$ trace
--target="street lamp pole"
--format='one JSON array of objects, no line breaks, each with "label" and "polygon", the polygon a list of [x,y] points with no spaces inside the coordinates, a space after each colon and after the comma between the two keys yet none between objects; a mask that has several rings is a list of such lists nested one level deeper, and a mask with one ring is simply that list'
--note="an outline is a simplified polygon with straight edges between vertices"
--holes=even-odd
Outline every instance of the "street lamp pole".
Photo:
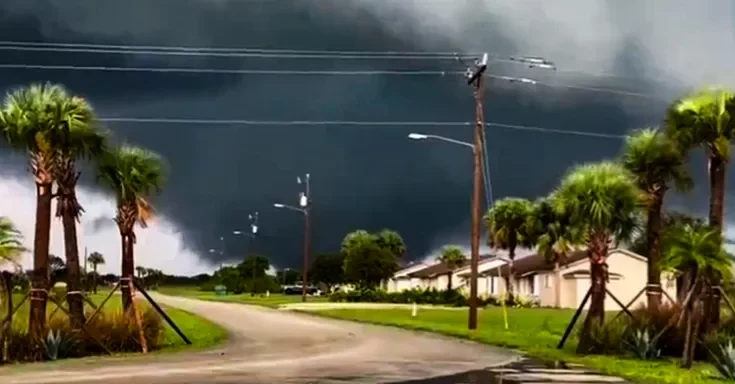
[{"label": "street lamp pole", "polygon": [[302,302],[307,302],[307,291],[308,271],[310,255],[310,242],[311,238],[310,215],[312,202],[311,198],[310,175],[308,172],[304,177],[297,177],[297,183],[304,186],[304,190],[299,193],[299,207],[296,207],[279,203],[275,203],[273,206],[280,209],[286,209],[299,212],[304,215],[304,243],[303,260],[302,283]]}]

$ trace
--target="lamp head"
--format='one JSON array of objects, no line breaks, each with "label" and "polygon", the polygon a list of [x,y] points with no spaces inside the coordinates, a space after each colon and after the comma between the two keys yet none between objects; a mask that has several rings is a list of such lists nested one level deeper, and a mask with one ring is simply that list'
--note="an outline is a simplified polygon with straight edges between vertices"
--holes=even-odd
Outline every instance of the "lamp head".
[{"label": "lamp head", "polygon": [[273,207],[278,208],[284,208],[284,204],[279,203],[275,203],[274,202]]},{"label": "lamp head", "polygon": [[423,140],[428,138],[427,135],[416,133],[410,133],[408,136],[409,139],[416,140]]}]

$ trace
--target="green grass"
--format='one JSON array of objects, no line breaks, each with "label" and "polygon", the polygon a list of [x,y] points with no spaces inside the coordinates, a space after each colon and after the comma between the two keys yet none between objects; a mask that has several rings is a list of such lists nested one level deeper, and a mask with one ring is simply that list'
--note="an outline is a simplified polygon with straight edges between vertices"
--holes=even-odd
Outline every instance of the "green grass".
[{"label": "green grass", "polygon": [[[164,340],[162,352],[176,351],[196,349],[203,349],[215,346],[227,340],[228,335],[227,331],[218,325],[204,318],[183,310],[167,307],[163,307],[165,312],[191,342],[188,346],[181,338],[163,319],[165,330],[163,336]],[[29,299],[23,305],[14,316],[13,327],[27,327],[29,311]],[[107,302],[103,308],[104,312],[121,310],[121,296],[113,295]],[[88,296],[97,306],[107,297],[109,290]],[[14,294],[14,305],[19,304],[24,295]],[[49,302],[47,312],[49,316],[56,307],[54,303]],[[67,315],[59,310],[54,316],[63,318]],[[149,305],[143,302],[144,298],[140,296],[142,310]],[[86,305],[88,314],[95,309]],[[66,308],[66,302],[62,303]]]},{"label": "green grass", "polygon": [[[229,302],[252,305],[262,306],[272,308],[277,308],[281,305],[301,302],[301,295],[296,295],[272,294],[268,297],[259,295],[253,296],[249,293],[234,295],[236,294],[230,294],[218,296],[213,292],[204,292],[195,287],[160,287],[159,292],[166,295],[179,296],[208,301]],[[327,297],[312,296],[308,296],[308,302],[327,302]]]},{"label": "green grass", "polygon": [[573,311],[549,309],[508,309],[509,330],[505,330],[501,308],[489,307],[479,312],[480,325],[478,330],[471,334],[467,329],[467,313],[463,311],[429,310],[419,310],[418,317],[411,317],[411,310],[387,309],[337,309],[309,311],[310,314],[335,318],[437,333],[471,340],[492,345],[519,350],[529,356],[545,360],[559,360],[571,363],[579,363],[605,374],[622,377],[635,382],[657,384],[674,384],[695,383],[699,384],[722,383],[716,376],[716,370],[708,364],[698,364],[691,370],[680,369],[677,365],[678,361],[674,360],[643,361],[632,358],[616,356],[579,356],[574,353],[576,342],[576,335],[571,338],[563,350],[557,350],[556,346],[572,316]]}]

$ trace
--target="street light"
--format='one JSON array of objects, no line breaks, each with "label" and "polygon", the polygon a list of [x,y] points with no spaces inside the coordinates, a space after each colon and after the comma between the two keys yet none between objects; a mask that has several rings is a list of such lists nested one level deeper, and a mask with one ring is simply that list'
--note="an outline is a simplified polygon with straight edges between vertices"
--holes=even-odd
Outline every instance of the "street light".
[{"label": "street light", "polygon": [[442,136],[429,134],[415,133],[410,133],[408,136],[409,139],[416,140],[423,140],[432,139],[449,143],[460,145],[471,148],[474,152],[475,146],[471,143],[462,141]]},{"label": "street light", "polygon": [[[250,227],[251,229],[249,233],[241,230],[233,230],[232,233],[234,235],[240,235],[248,238],[248,245],[247,249],[248,257],[253,255],[252,249],[255,241],[258,230],[258,211],[248,215],[248,218],[250,222]],[[255,258],[253,258],[252,263],[252,291],[251,293],[254,297],[256,288],[256,269]]]},{"label": "street light", "polygon": [[297,184],[304,186],[304,190],[299,193],[299,206],[297,207],[280,203],[274,203],[272,207],[280,209],[285,209],[298,212],[304,215],[304,243],[303,260],[302,283],[302,302],[307,302],[307,287],[310,246],[310,214],[312,203],[311,199],[310,178],[310,174],[306,173],[304,177],[297,177]]}]

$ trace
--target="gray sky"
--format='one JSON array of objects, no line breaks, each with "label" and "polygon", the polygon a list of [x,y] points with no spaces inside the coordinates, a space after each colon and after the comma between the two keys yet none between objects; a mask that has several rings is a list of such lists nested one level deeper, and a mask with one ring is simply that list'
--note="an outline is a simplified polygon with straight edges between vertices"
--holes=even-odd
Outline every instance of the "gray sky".
[{"label": "gray sky", "polygon": [[[558,86],[553,88],[489,82],[485,115],[489,121],[580,131],[620,134],[634,128],[658,124],[667,102],[567,88],[574,85],[642,92],[667,101],[690,88],[710,84],[734,85],[734,5],[723,1],[646,0],[593,1],[587,0],[530,1],[408,0],[130,0],[125,2],[102,0],[6,0],[0,3],[0,40],[207,47],[340,50],[492,52],[498,55],[541,55],[555,62],[560,71],[551,73],[498,63],[489,67],[492,74],[530,77]],[[259,210],[261,237],[254,246],[280,266],[299,267],[303,225],[299,215],[270,208],[275,201],[297,203],[296,175],[310,172],[313,178],[314,208],[314,253],[335,251],[344,234],[353,229],[395,228],[405,237],[411,258],[423,258],[445,243],[467,244],[472,155],[461,146],[411,142],[404,138],[413,129],[470,141],[469,127],[294,127],[219,125],[164,125],[121,123],[111,126],[118,138],[149,147],[165,156],[172,170],[166,190],[156,203],[164,217],[151,229],[139,231],[138,263],[184,274],[208,268],[196,259],[220,261],[206,249],[219,246],[219,236],[247,225],[247,213]],[[280,120],[472,121],[473,108],[470,91],[457,77],[325,76],[313,77],[53,71],[0,69],[0,89],[41,80],[57,81],[90,98],[103,116]],[[495,196],[536,197],[548,193],[570,165],[617,155],[621,143],[617,140],[493,128],[487,134]],[[0,51],[0,63],[210,68],[347,70],[356,69],[463,69],[455,62],[357,61],[110,55]],[[109,227],[113,203],[96,193],[92,176],[86,173],[84,243],[108,256],[110,270],[118,269],[118,240],[114,228]],[[0,214],[12,216],[28,232],[32,227],[31,181],[20,159],[2,156]],[[690,195],[672,203],[701,213],[706,207],[705,163],[700,157],[693,159],[700,187]],[[245,252],[246,240],[230,236],[226,241],[226,259],[241,259]],[[54,235],[53,252],[62,253],[61,235]]]}]

